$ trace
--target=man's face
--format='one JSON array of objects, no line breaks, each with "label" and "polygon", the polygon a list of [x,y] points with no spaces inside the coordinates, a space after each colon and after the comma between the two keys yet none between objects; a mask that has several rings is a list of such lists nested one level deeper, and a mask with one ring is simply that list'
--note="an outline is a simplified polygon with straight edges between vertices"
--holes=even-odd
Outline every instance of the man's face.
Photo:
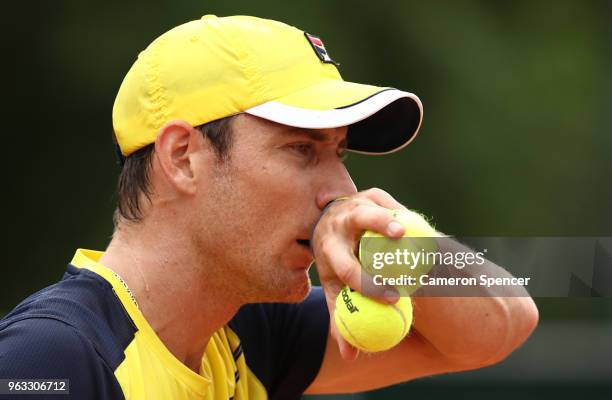
[{"label": "man's face", "polygon": [[342,154],[346,145],[346,127],[330,129],[310,130],[289,127],[248,115],[240,115],[233,120],[233,140],[229,160],[220,164],[200,182],[194,223],[199,222],[194,237],[206,265],[214,264],[214,271],[224,275],[229,293],[240,295],[243,302],[288,301],[300,301],[308,294],[310,287],[308,270],[313,260],[308,241],[313,228],[324,206],[334,198],[356,192],[356,188],[342,162]]}]

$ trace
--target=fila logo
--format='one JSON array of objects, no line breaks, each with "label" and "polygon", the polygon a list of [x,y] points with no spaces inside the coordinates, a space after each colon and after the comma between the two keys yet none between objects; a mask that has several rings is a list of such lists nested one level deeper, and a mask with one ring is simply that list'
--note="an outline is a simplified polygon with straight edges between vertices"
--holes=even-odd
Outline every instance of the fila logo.
[{"label": "fila logo", "polygon": [[311,45],[316,54],[321,61],[325,63],[330,63],[339,66],[340,64],[331,59],[321,39],[314,35],[304,32],[305,36]]}]

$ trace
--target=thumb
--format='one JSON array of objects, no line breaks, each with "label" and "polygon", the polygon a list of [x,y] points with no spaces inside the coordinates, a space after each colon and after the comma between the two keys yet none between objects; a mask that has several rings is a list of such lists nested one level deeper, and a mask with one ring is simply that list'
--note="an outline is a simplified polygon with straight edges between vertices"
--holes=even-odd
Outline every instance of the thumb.
[{"label": "thumb", "polygon": [[359,354],[359,350],[346,341],[339,331],[335,322],[335,317],[334,319],[333,314],[330,319],[330,324],[331,334],[332,338],[336,340],[338,346],[339,352],[342,358],[347,361],[352,361],[356,360]]},{"label": "thumb", "polygon": [[343,359],[347,361],[352,361],[356,360],[359,354],[359,350],[354,347],[349,343],[340,335],[337,339],[340,354]]}]

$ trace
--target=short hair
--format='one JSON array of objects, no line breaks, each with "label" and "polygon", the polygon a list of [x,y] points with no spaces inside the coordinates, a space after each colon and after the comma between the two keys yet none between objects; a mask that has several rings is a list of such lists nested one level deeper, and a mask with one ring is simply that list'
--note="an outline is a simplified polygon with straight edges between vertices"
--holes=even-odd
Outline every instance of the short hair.
[{"label": "short hair", "polygon": [[[154,148],[154,142],[136,151],[125,158],[118,180],[116,192],[117,204],[113,217],[115,228],[121,220],[138,223],[143,219],[142,203],[145,199],[150,202],[152,193],[150,182],[150,170],[153,158]],[[226,162],[229,158],[233,136],[231,122],[235,116],[230,116],[194,127],[199,130],[205,138],[209,140],[215,152],[219,162]]]}]

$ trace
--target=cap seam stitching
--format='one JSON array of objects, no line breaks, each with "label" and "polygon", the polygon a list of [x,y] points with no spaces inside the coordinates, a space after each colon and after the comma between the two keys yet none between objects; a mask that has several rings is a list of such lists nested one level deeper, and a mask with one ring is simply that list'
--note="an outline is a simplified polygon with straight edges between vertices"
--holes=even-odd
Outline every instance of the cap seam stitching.
[{"label": "cap seam stitching", "polygon": [[148,87],[147,94],[152,103],[152,109],[151,111],[154,129],[159,129],[164,120],[165,114],[164,110],[167,105],[166,90],[162,82],[160,75],[160,63],[158,57],[159,49],[165,42],[165,38],[160,38],[157,44],[150,47],[150,54],[146,63],[147,65],[147,70],[146,79]]},{"label": "cap seam stitching", "polygon": [[242,42],[236,38],[236,34],[232,30],[228,29],[229,37],[235,49],[239,49],[236,54],[248,81],[250,92],[250,97],[257,100],[253,102],[260,105],[262,96],[260,95],[261,91],[264,86],[261,82],[262,80],[262,74],[257,68],[256,63],[250,62],[252,57],[251,53]]}]

